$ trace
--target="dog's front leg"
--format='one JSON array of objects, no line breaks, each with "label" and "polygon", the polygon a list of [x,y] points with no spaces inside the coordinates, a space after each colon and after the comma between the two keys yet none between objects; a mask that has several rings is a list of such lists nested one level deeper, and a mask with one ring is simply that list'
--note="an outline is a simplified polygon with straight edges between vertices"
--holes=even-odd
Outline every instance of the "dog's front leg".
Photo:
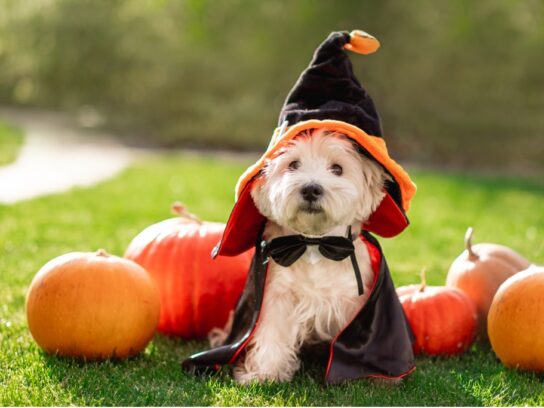
[{"label": "dog's front leg", "polygon": [[293,316],[293,311],[295,306],[294,297],[289,291],[275,288],[271,284],[265,295],[262,313],[254,334],[248,345],[245,357],[234,369],[234,376],[237,381],[244,384],[254,381],[264,382],[268,380],[275,381],[289,381],[301,365],[297,356],[300,346],[300,328]]}]

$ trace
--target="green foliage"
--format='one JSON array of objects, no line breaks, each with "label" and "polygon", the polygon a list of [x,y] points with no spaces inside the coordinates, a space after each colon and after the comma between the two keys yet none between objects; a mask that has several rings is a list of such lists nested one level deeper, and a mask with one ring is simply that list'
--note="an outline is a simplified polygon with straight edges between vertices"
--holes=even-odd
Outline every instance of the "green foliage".
[{"label": "green foliage", "polygon": [[[182,372],[178,362],[189,354],[207,347],[203,342],[186,342],[157,335],[143,355],[120,362],[86,363],[44,355],[33,342],[26,326],[24,311],[25,292],[33,276],[46,261],[68,251],[90,251],[102,247],[120,256],[132,238],[149,224],[169,217],[169,204],[177,199],[186,203],[191,211],[208,220],[226,221],[233,201],[232,190],[238,176],[248,165],[249,161],[236,162],[184,155],[163,157],[135,165],[115,179],[91,188],[38,199],[10,206],[0,206],[0,339],[0,405],[371,405],[544,405],[544,387],[541,376],[505,369],[495,358],[488,346],[478,344],[463,356],[447,359],[418,357],[416,371],[401,386],[391,387],[364,380],[328,387],[322,386],[323,368],[308,360],[292,383],[238,387],[227,374],[208,379],[195,378]],[[420,268],[427,265],[429,284],[443,284],[450,262],[462,251],[464,231],[469,224],[476,228],[476,241],[498,242],[511,246],[536,263],[544,263],[544,219],[541,209],[544,187],[541,183],[414,171],[413,176],[419,187],[410,215],[412,225],[403,235],[391,240],[381,239],[396,285],[417,282]]]},{"label": "green foliage", "polygon": [[75,109],[87,105],[95,106],[115,126],[140,141],[146,136],[163,145],[183,144],[207,147],[260,148],[266,146],[284,98],[309,59],[314,49],[331,30],[361,28],[375,34],[384,46],[375,56],[353,56],[357,74],[375,99],[382,115],[388,140],[397,157],[428,164],[487,167],[507,171],[541,171],[544,152],[544,78],[540,73],[544,58],[544,3],[536,1],[491,0],[442,2],[385,0],[318,2],[310,0],[229,1],[193,0],[183,2],[168,0],[46,0],[1,0],[0,31],[0,101]]},{"label": "green foliage", "polygon": [[16,157],[23,140],[22,132],[18,129],[7,123],[1,120],[0,121],[0,166],[7,164],[13,161]]}]

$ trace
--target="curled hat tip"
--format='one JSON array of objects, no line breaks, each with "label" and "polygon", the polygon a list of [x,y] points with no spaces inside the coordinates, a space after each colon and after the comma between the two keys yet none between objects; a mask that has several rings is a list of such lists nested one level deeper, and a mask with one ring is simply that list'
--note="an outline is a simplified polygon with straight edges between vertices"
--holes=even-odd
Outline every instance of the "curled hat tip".
[{"label": "curled hat tip", "polygon": [[362,54],[371,54],[375,52],[380,46],[379,42],[376,38],[369,34],[361,30],[353,30],[350,34],[350,42],[343,47],[348,50]]}]

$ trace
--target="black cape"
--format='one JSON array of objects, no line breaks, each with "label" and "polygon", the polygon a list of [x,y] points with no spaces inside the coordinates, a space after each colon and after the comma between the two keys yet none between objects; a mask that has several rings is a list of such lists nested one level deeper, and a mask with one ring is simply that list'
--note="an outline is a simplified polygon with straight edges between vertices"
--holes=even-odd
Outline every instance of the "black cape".
[{"label": "black cape", "polygon": [[[364,377],[371,377],[393,379],[405,377],[415,369],[413,349],[413,335],[395,291],[387,264],[377,240],[364,230],[359,237],[367,246],[375,275],[369,299],[353,319],[328,345],[329,353],[325,376],[325,384],[332,384]],[[237,359],[242,357],[246,346],[257,327],[266,285],[268,263],[264,256],[262,246],[260,233],[244,290],[236,306],[232,329],[224,345],[191,356],[182,362],[183,369],[193,373],[217,372],[222,365],[233,364]]]}]

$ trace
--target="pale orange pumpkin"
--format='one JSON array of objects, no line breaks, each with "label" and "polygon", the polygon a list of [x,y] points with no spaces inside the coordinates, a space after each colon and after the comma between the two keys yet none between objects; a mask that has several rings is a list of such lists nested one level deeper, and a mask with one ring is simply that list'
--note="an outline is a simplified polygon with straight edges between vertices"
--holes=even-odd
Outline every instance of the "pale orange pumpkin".
[{"label": "pale orange pumpkin", "polygon": [[134,238],[124,256],[143,266],[151,275],[159,288],[161,305],[161,310],[158,331],[165,334],[179,336],[186,339],[204,338],[214,327],[223,327],[243,290],[253,252],[249,251],[236,257],[219,257],[213,261],[211,255],[212,249],[220,241],[225,227],[223,223],[204,222],[186,211],[180,203],[175,203],[172,208],[177,217],[168,219],[148,227]]},{"label": "pale orange pumpkin", "polygon": [[532,266],[526,270],[520,272],[509,278],[502,284],[495,295],[489,311],[488,322],[488,333],[491,346],[500,360],[508,367],[539,372],[544,372],[544,267]]},{"label": "pale orange pumpkin", "polygon": [[26,310],[28,325],[32,335],[40,347],[44,349],[47,353],[89,359],[122,358],[134,355],[143,350],[151,339],[157,326],[159,314],[159,300],[157,288],[151,278],[143,268],[131,261],[107,254],[103,249],[93,253],[73,252],[56,258],[44,265],[34,278],[27,293]]},{"label": "pale orange pumpkin", "polygon": [[427,286],[425,280],[425,272],[422,271],[422,283],[418,285],[411,285],[398,288],[397,293],[411,328],[415,336],[414,349],[415,354],[440,355],[452,355],[461,353],[467,350],[474,341],[477,325],[477,317],[475,305],[464,293],[457,289],[444,286]]},{"label": "pale orange pumpkin", "polygon": [[491,243],[483,243],[472,245],[471,241],[473,232],[473,228],[468,228],[465,237],[465,251],[452,263],[447,276],[446,285],[458,288],[468,295],[475,303],[478,311],[479,323],[478,333],[482,337],[486,337],[487,319],[488,312],[494,295],[499,287],[506,279],[529,266],[530,262],[513,250],[505,246]]}]

